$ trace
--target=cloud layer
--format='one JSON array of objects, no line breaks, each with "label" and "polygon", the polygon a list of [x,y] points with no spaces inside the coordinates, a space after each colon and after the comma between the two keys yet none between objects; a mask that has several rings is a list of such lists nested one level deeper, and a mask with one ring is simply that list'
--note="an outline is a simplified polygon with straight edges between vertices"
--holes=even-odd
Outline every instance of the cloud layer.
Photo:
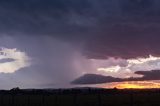
[{"label": "cloud layer", "polygon": [[133,81],[145,81],[156,80],[160,80],[160,71],[158,70],[154,70],[150,71],[138,71],[134,73],[137,74],[142,75],[142,77],[138,77],[122,78],[117,78],[109,76],[98,75],[94,74],[86,74],[78,78],[71,82],[73,84],[98,84],[105,83],[118,82]]},{"label": "cloud layer", "polygon": [[160,11],[159,4],[160,4],[159,0],[122,0],[101,0],[103,1],[95,0],[76,0],[78,1],[70,0],[67,1],[63,0],[34,0],[36,1],[31,0],[23,1],[19,0],[13,1],[8,1],[1,1],[0,6],[0,28],[0,32],[4,34],[10,34],[14,35],[19,34],[37,36],[42,36],[49,35],[55,38],[58,38],[62,40],[68,41],[77,45],[81,48],[82,52],[86,57],[91,58],[103,58],[114,57],[127,58],[144,57],[150,55],[159,56],[160,52],[158,48],[160,38],[159,35],[160,34],[159,27],[160,19],[159,21]]},{"label": "cloud layer", "polygon": [[[135,71],[142,70],[148,71],[150,70],[159,69],[159,63],[160,51],[159,47],[160,43],[160,29],[159,31],[160,23],[160,0],[100,0],[61,0],[29,0],[25,1],[19,0],[14,1],[8,0],[0,0],[0,47],[11,48],[17,48],[17,50],[21,51],[31,58],[31,66],[26,68],[22,68],[14,73],[12,74],[0,74],[0,80],[1,82],[0,87],[7,88],[14,86],[31,87],[36,86],[49,87],[46,85],[51,85],[54,87],[60,85],[65,85],[62,83],[68,82],[86,73],[104,74],[108,76],[125,78],[128,72],[131,77]],[[159,59],[146,61],[145,59],[150,59],[149,55]],[[1,60],[0,63],[12,62],[14,61],[6,59],[7,60]],[[138,63],[143,60],[143,64]]]}]

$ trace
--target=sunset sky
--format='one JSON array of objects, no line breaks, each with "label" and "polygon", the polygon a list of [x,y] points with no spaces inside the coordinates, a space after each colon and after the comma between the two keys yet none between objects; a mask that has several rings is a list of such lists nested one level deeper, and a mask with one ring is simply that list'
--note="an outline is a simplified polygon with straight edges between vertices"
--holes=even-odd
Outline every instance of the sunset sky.
[{"label": "sunset sky", "polygon": [[[159,79],[160,81],[160,5],[160,0],[1,0],[0,3],[0,89],[10,89],[14,87],[27,88],[64,88],[68,87],[79,86],[79,85],[69,83],[78,78],[83,78],[83,76],[87,74],[102,75],[110,78],[124,80],[120,82],[108,81],[100,87],[137,88],[151,88],[149,87],[159,88],[160,86]],[[125,79],[130,79],[131,77],[134,81],[129,82]],[[84,80],[82,81],[88,81],[88,78]],[[89,84],[91,83],[83,82]]]}]

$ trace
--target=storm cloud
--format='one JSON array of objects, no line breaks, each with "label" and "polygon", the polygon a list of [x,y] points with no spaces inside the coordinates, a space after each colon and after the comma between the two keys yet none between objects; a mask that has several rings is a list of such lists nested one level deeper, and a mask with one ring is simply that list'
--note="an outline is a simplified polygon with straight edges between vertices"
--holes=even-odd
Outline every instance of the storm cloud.
[{"label": "storm cloud", "polygon": [[159,21],[160,11],[159,4],[160,4],[159,0],[104,0],[100,1],[96,0],[76,0],[78,1],[70,0],[67,1],[63,0],[30,0],[24,1],[18,0],[14,1],[9,0],[5,1],[0,1],[0,32],[3,34],[10,34],[14,35],[19,34],[35,36],[40,36],[48,35],[59,39],[64,40],[81,47],[82,52],[86,57],[91,58],[95,58],[102,59],[110,57],[130,58],[141,57],[145,57],[149,55],[159,56],[160,52],[158,48],[160,39],[159,35],[160,33],[159,28],[160,19]]},{"label": "storm cloud", "polygon": [[151,71],[138,71],[134,73],[136,74],[143,75],[143,77],[139,79],[142,80],[160,80],[160,71],[158,70],[153,70]]},{"label": "storm cloud", "polygon": [[[122,69],[129,65],[126,59],[136,59],[140,57],[142,58],[150,58],[149,55],[160,57],[160,51],[159,47],[160,43],[160,17],[160,0],[100,0],[61,0],[29,0],[25,1],[19,0],[0,0],[0,47],[3,47],[11,49],[15,48],[25,53],[31,59],[29,67],[25,67],[15,71],[15,73],[6,74],[6,73],[0,74],[0,80],[1,82],[0,87],[4,88],[8,88],[16,86],[25,87],[33,87],[37,86],[48,87],[47,85],[53,85],[53,87],[57,87],[59,85],[64,85],[65,82],[69,82],[78,77],[86,73],[102,73],[97,71],[97,68],[103,68],[104,71],[107,68],[122,67]],[[148,68],[147,70],[157,69],[159,60],[144,63],[143,65],[138,63],[139,64],[132,63],[131,71]],[[4,60],[0,60],[0,63],[13,62],[9,59]],[[124,77],[123,72],[115,75]],[[151,68],[149,64],[153,64]]]},{"label": "storm cloud", "polygon": [[134,73],[137,74],[142,75],[142,77],[138,77],[122,78],[116,78],[111,76],[107,76],[95,74],[86,74],[78,78],[71,82],[73,84],[96,84],[107,83],[118,82],[133,81],[145,81],[156,80],[160,80],[160,70],[154,70],[150,71],[138,71]]}]

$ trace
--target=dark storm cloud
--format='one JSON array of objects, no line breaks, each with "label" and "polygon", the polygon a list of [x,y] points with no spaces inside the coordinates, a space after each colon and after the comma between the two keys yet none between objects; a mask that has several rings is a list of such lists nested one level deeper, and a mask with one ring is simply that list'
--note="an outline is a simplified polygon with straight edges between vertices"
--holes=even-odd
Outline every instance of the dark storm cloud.
[{"label": "dark storm cloud", "polygon": [[[71,0],[65,1],[67,0],[34,0],[36,1],[30,0],[25,1],[17,0],[15,1],[1,1],[1,6],[0,4],[1,12],[0,10],[1,18],[0,16],[1,22],[0,20],[1,26],[1,32],[7,33],[6,32],[12,33],[16,32],[33,35],[47,35],[58,36],[62,36],[62,38],[72,37],[74,32],[76,32],[76,34],[84,29],[83,24],[83,19],[80,18],[85,18],[85,14],[83,17],[84,12],[88,6],[87,2],[84,0],[75,1]],[[78,24],[82,24],[82,28],[81,25],[76,25]],[[57,34],[59,35],[54,35]]]},{"label": "dark storm cloud", "polygon": [[134,73],[136,74],[143,75],[143,77],[139,79],[144,80],[160,80],[160,70],[153,70],[151,71],[138,71]]},{"label": "dark storm cloud", "polygon": [[[0,87],[7,88],[18,86],[23,87],[31,87],[41,85],[52,85],[58,87],[62,83],[69,82],[86,72],[88,73],[97,71],[89,67],[92,67],[80,53],[89,58],[95,58],[102,59],[110,57],[132,58],[136,57],[152,55],[159,56],[160,54],[160,49],[158,49],[160,44],[160,6],[159,8],[160,2],[159,0],[90,0],[25,0],[0,0],[0,46],[8,48],[16,48],[19,50],[24,52],[32,59],[30,67],[25,68],[18,70],[14,73],[10,74],[0,74],[0,80],[1,82]],[[97,79],[92,77],[92,74],[87,81],[80,80],[80,83],[92,83],[112,82],[134,80],[152,80],[158,78],[158,73],[152,74],[156,72],[136,72],[144,76],[140,78],[121,79],[108,76],[101,79],[99,75]],[[114,60],[108,59],[107,64],[114,65],[122,63],[114,63]],[[10,62],[15,60],[5,59],[7,60],[1,60],[0,63]],[[103,65],[107,67],[106,63]]]},{"label": "dark storm cloud", "polygon": [[84,74],[86,75],[82,76],[75,80],[70,83],[75,84],[95,84],[106,83],[115,82],[119,82],[123,81],[123,80],[119,78],[115,78],[110,76],[106,76],[94,74]]},{"label": "dark storm cloud", "polygon": [[86,74],[78,78],[71,82],[73,84],[98,84],[105,83],[116,82],[131,81],[143,81],[156,80],[160,80],[160,70],[154,70],[150,71],[138,71],[134,73],[136,74],[142,75],[144,76],[140,77],[135,78],[137,77],[129,78],[117,78],[110,76],[106,76],[94,74]]},{"label": "dark storm cloud", "polygon": [[40,36],[49,35],[59,39],[68,41],[81,46],[82,53],[89,58],[103,58],[112,57],[131,58],[143,56],[148,56],[149,54],[156,55],[160,56],[160,51],[158,48],[160,44],[160,36],[159,38],[160,30],[160,6],[159,8],[160,0],[100,0],[102,1],[96,0],[48,0],[26,0],[28,1],[17,0],[13,1],[9,0],[2,0],[0,3],[0,32],[3,34],[15,34],[31,35],[35,35]]}]

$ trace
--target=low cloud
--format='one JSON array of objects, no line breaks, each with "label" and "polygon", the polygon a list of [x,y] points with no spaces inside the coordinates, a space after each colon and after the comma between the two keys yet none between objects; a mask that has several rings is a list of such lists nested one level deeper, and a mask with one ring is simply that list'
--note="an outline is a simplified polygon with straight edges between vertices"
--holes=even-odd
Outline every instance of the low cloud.
[{"label": "low cloud", "polygon": [[12,62],[16,60],[11,58],[7,58],[6,59],[2,59],[1,58],[0,63]]},{"label": "low cloud", "polygon": [[124,78],[117,78],[109,76],[106,76],[94,74],[87,74],[80,77],[71,82],[73,84],[98,84],[105,83],[118,82],[133,81],[145,81],[156,80],[160,80],[160,70],[154,70],[150,71],[138,71],[134,73],[137,74],[142,75],[142,77],[138,77]]},{"label": "low cloud", "polygon": [[136,74],[143,75],[143,77],[138,79],[143,80],[160,80],[160,70],[153,70],[151,71],[138,71],[134,73]]},{"label": "low cloud", "polygon": [[71,82],[73,84],[93,84],[106,83],[115,82],[119,82],[123,81],[123,80],[119,78],[115,78],[110,76],[106,76],[95,74],[86,74],[82,76]]}]

